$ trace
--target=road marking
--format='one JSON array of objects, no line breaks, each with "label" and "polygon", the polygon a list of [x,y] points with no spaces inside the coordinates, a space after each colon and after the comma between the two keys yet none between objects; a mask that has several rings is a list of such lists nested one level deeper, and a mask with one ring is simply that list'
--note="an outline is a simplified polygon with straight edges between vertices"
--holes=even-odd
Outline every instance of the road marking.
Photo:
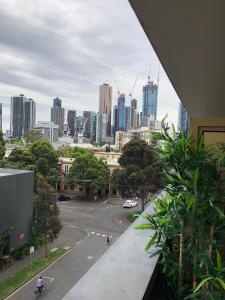
[{"label": "road marking", "polygon": [[89,260],[93,259],[93,256],[87,256],[88,261]]},{"label": "road marking", "polygon": [[66,245],[63,249],[67,251],[72,247],[67,246]]},{"label": "road marking", "polygon": [[99,234],[101,233],[96,233],[97,236],[101,235]]},{"label": "road marking", "polygon": [[102,237],[103,237],[107,236],[103,234]]},{"label": "road marking", "polygon": [[95,234],[94,230],[92,233],[91,231],[91,234]]}]

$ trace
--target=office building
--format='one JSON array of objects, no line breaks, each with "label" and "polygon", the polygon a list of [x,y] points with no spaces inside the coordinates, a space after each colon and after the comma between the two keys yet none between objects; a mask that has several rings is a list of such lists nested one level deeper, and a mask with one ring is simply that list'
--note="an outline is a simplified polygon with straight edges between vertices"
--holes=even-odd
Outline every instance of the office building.
[{"label": "office building", "polygon": [[179,105],[178,118],[178,130],[179,132],[184,131],[182,132],[187,133],[188,130],[190,125],[190,118],[188,113],[182,103],[180,101]]},{"label": "office building", "polygon": [[136,126],[136,117],[137,105],[137,101],[136,99],[132,99],[131,102],[131,109],[130,124],[131,128],[135,128]]},{"label": "office building", "polygon": [[30,171],[7,169],[0,169],[0,191],[1,189],[0,198],[1,207],[0,212],[0,231],[1,233],[5,232],[8,236],[7,240],[7,244],[3,250],[3,255],[7,255],[15,249],[30,241],[32,232],[33,206],[33,199],[32,199],[34,187],[34,173]]},{"label": "office building", "polygon": [[113,135],[115,138],[115,133],[118,129],[118,106],[116,105],[114,105],[113,110]]},{"label": "office building", "polygon": [[33,129],[36,121],[36,104],[34,100],[33,99],[29,99],[24,102],[24,134],[25,134],[29,131]]},{"label": "office building", "polygon": [[2,103],[0,103],[0,130],[2,133]]},{"label": "office building", "polygon": [[90,111],[84,111],[83,114],[83,123],[84,121],[83,126],[84,126],[83,131],[83,136],[88,139],[91,139],[92,135],[92,120],[94,112]]},{"label": "office building", "polygon": [[53,99],[53,107],[61,107],[61,99],[57,97]]},{"label": "office building", "polygon": [[158,89],[158,85],[154,83],[154,82],[150,80],[150,76],[148,79],[148,83],[143,87],[143,98],[142,113],[142,117],[152,117],[155,121],[157,118],[157,103]]},{"label": "office building", "polygon": [[74,110],[68,110],[67,113],[67,120],[68,132],[71,137],[74,137],[75,135],[75,127],[76,111]]},{"label": "office building", "polygon": [[129,106],[125,106],[125,129],[126,131],[130,129],[130,125],[131,121],[130,123],[131,115],[131,107]]},{"label": "office building", "polygon": [[126,112],[125,105],[125,94],[120,94],[120,96],[118,98],[118,130],[122,130],[121,131],[125,130],[125,116]]},{"label": "office building", "polygon": [[81,116],[77,116],[75,119],[75,136],[79,135],[78,134],[79,132],[80,134],[83,128],[83,117]]},{"label": "office building", "polygon": [[57,125],[52,122],[45,122],[41,121],[43,122],[38,122],[34,127],[35,130],[39,130],[42,134],[44,139],[50,142],[50,143],[57,142],[59,137],[59,125]]},{"label": "office building", "polygon": [[53,107],[51,109],[51,122],[59,126],[59,135],[60,137],[63,136],[64,132],[64,109],[65,108],[61,107],[61,100],[59,98],[55,98],[53,101]]},{"label": "office building", "polygon": [[96,136],[97,122],[97,114],[95,113],[93,113],[92,118],[92,132],[91,141],[97,142],[96,141]]},{"label": "office building", "polygon": [[106,140],[106,136],[107,136],[106,132],[107,124],[107,115],[108,114],[99,112],[97,113],[97,117],[96,134],[96,143],[104,143]]},{"label": "office building", "polygon": [[24,134],[24,103],[27,99],[21,94],[22,95],[18,96],[11,97],[11,101],[10,118],[10,128],[11,136],[21,138]]},{"label": "office building", "polygon": [[107,136],[111,136],[111,119],[112,101],[112,87],[108,84],[105,83],[99,86],[99,112],[108,114],[107,115]]}]

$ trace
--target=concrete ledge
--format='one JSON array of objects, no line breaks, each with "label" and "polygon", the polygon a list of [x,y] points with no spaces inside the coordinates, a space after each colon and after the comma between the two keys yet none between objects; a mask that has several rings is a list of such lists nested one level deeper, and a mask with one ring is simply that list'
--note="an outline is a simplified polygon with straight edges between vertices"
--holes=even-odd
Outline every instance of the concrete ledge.
[{"label": "concrete ledge", "polygon": [[[141,215],[120,237],[104,254],[65,296],[62,300],[72,300],[76,299],[83,300],[122,300],[126,299],[133,300],[139,300],[143,298],[157,263],[158,257],[149,258],[149,254],[144,251],[145,246],[149,240],[149,237],[153,235],[153,231],[143,231],[134,229],[134,226],[139,224],[146,223],[146,221]],[[147,208],[143,214],[149,214],[153,212],[153,207],[151,203]]]}]

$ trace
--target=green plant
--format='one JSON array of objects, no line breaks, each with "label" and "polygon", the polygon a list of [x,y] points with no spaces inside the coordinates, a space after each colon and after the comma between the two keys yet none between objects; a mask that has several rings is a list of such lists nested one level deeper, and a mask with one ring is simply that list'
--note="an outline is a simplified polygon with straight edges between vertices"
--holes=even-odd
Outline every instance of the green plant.
[{"label": "green plant", "polygon": [[225,287],[222,275],[224,271],[218,271],[218,261],[220,261],[219,265],[219,269],[223,270],[225,258],[217,253],[224,253],[224,246],[225,237],[224,233],[225,225],[225,218],[224,214],[225,206],[225,198],[224,194],[225,187],[224,160],[224,146],[219,145],[209,148],[204,147],[203,140],[199,141],[197,148],[193,148],[193,142],[191,138],[186,136],[182,133],[177,135],[174,129],[174,134],[171,138],[165,130],[161,135],[162,147],[158,159],[163,167],[167,182],[164,195],[160,198],[154,199],[155,211],[152,215],[145,216],[147,223],[136,228],[141,229],[153,229],[154,233],[146,247],[146,251],[154,245],[156,247],[153,255],[160,254],[160,263],[163,271],[168,279],[168,283],[174,295],[174,299],[183,299],[190,296],[194,299],[224,299]]}]

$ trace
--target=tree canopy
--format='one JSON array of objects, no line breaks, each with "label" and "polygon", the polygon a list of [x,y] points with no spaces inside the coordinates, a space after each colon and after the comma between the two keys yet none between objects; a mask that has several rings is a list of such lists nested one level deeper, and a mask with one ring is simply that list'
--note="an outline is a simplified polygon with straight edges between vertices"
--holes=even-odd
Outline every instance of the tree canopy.
[{"label": "tree canopy", "polygon": [[3,138],[3,134],[0,130],[0,159],[1,161],[4,157],[6,148],[5,150],[5,142]]},{"label": "tree canopy", "polygon": [[26,133],[24,136],[24,138],[27,144],[28,143],[34,143],[32,142],[43,140],[43,135],[40,130],[34,129],[32,130],[31,130],[27,132]]},{"label": "tree canopy", "polygon": [[67,177],[67,182],[70,187],[73,188],[75,184],[79,184],[83,188],[86,190],[87,196],[92,192],[104,192],[107,186],[109,177],[109,171],[107,166],[102,160],[98,160],[92,153],[89,152],[84,154],[79,153],[71,166],[70,171]]}]

